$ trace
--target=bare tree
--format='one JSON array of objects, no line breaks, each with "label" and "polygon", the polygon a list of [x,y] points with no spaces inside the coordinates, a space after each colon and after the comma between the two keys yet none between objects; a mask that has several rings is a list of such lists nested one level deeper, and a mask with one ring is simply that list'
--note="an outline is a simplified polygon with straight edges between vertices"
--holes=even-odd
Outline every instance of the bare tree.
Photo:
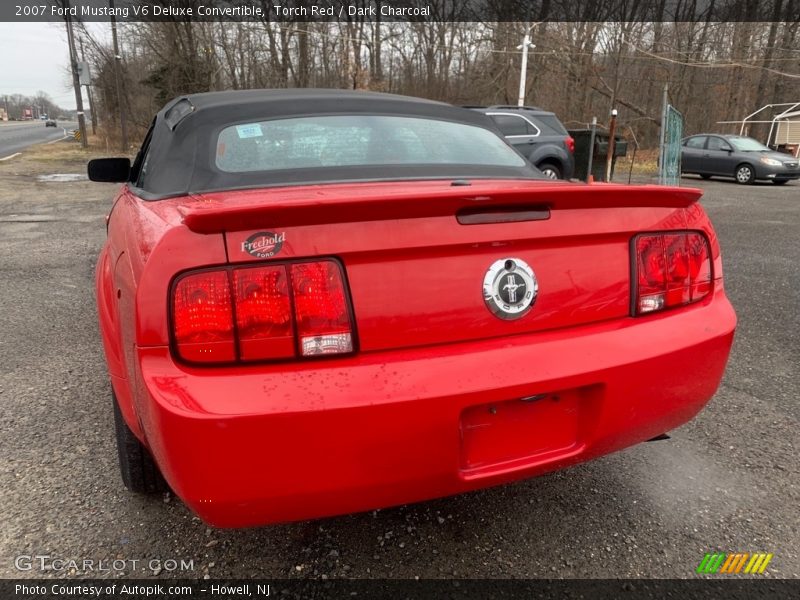
[{"label": "bare tree", "polygon": [[[115,98],[112,54],[104,43],[88,38],[89,60],[93,63],[99,111],[107,122],[122,102],[141,134],[155,111],[172,96],[206,90],[307,86],[376,90],[408,94],[463,104],[511,103],[516,99],[520,64],[519,45],[525,29],[531,24],[535,46],[529,59],[527,101],[554,111],[570,126],[585,123],[598,116],[602,123],[611,107],[618,108],[621,126],[630,125],[643,145],[657,142],[663,87],[668,84],[670,101],[686,115],[686,133],[718,130],[717,121],[737,119],[766,103],[800,99],[799,3],[788,0],[771,0],[771,22],[742,21],[748,14],[731,14],[728,22],[715,21],[710,12],[701,20],[686,18],[696,7],[690,2],[674,4],[663,0],[652,3],[602,0],[573,7],[563,0],[549,0],[538,4],[538,14],[521,14],[519,4],[505,0],[487,0],[490,9],[520,16],[518,22],[469,21],[468,3],[430,0],[436,14],[427,22],[378,21],[357,14],[339,22],[276,21],[270,9],[260,22],[185,23],[177,21],[127,24],[121,32],[126,98]],[[580,10],[581,21],[544,21],[570,10]],[[595,18],[614,9],[615,22],[599,22]],[[735,4],[746,11],[750,3]],[[268,10],[274,2],[262,0]]]}]

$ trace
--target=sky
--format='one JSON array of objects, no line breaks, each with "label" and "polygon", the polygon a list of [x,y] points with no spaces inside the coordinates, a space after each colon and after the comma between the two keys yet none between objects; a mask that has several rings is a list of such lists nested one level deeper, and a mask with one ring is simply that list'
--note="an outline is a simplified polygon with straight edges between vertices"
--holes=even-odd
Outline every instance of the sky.
[{"label": "sky", "polygon": [[[2,23],[0,25],[0,95],[13,94],[34,95],[40,91],[48,93],[55,103],[65,109],[75,109],[75,97],[69,72],[69,54],[65,23]],[[92,23],[87,26],[94,37],[104,39],[110,36],[109,25],[104,23]],[[84,91],[84,102],[87,97]]]}]

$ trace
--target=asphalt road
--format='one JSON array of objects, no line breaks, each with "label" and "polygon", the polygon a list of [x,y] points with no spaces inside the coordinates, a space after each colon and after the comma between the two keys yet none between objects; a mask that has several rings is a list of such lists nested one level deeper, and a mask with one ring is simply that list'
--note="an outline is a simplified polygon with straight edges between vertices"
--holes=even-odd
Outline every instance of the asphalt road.
[{"label": "asphalt road", "polygon": [[0,160],[19,152],[32,145],[65,138],[68,130],[77,129],[77,123],[57,121],[57,127],[45,127],[45,121],[31,121],[27,122],[12,122],[0,124]]},{"label": "asphalt road", "polygon": [[[75,574],[113,576],[310,577],[690,577],[707,550],[775,553],[766,577],[800,577],[799,397],[800,265],[800,184],[739,186],[729,182],[685,180],[706,190],[703,202],[715,222],[723,248],[726,286],[741,320],[729,368],[718,394],[696,420],[672,433],[672,440],[645,444],[572,469],[504,487],[387,510],[249,530],[224,531],[207,528],[174,497],[143,498],[125,491],[117,473],[110,394],[95,321],[93,271],[114,186],[36,182],[36,173],[81,172],[81,165],[55,166],[25,162],[24,158],[0,165],[0,449],[0,577],[66,576],[71,572],[15,569],[17,556],[43,555],[70,560],[127,560],[123,568],[106,573],[83,570]],[[168,559],[192,561],[189,571],[172,570]]]}]

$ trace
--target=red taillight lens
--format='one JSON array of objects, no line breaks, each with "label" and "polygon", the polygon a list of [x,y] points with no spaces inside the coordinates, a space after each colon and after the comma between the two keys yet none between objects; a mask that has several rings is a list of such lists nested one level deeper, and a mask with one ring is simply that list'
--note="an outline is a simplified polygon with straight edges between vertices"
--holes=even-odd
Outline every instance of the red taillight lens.
[{"label": "red taillight lens", "polygon": [[241,360],[257,360],[293,357],[295,352],[292,318],[286,269],[283,265],[266,267],[237,269],[233,270],[236,317]]},{"label": "red taillight lens", "polygon": [[681,232],[679,233],[639,235],[635,240],[635,314],[644,314],[671,307],[680,306],[699,300],[710,293],[712,285],[710,251],[706,238],[700,232]]},{"label": "red taillight lens", "polygon": [[343,278],[339,265],[333,261],[310,262],[290,265],[292,286],[300,350],[303,356],[352,352],[353,346],[352,327]]},{"label": "red taillight lens", "polygon": [[705,237],[697,233],[687,234],[687,247],[691,285],[691,300],[693,301],[701,299],[710,293],[713,285],[712,276],[712,271],[709,247]]},{"label": "red taillight lens", "polygon": [[174,345],[180,358],[190,362],[215,363],[275,360],[305,356],[349,353],[353,351],[353,332],[348,293],[341,267],[334,259],[321,261],[209,270],[182,276],[175,283],[172,296]]},{"label": "red taillight lens", "polygon": [[575,149],[575,139],[570,136],[568,136],[565,141],[567,149],[570,153],[574,153]]},{"label": "red taillight lens", "polygon": [[680,234],[676,235],[664,235],[666,282],[666,290],[665,303],[667,307],[684,305],[691,301],[687,244],[686,235]]},{"label": "red taillight lens", "polygon": [[640,236],[636,239],[637,289],[636,313],[650,312],[664,308],[664,296],[666,279],[663,240],[662,236]]},{"label": "red taillight lens", "polygon": [[227,362],[235,360],[233,313],[227,272],[221,271],[206,271],[182,277],[175,285],[173,296],[173,312],[174,334],[177,350],[182,359],[193,362]]}]

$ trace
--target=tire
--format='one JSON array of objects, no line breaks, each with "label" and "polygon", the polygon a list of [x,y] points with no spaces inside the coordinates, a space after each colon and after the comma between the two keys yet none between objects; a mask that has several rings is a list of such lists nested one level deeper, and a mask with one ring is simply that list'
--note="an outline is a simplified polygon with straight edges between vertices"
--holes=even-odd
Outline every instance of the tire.
[{"label": "tire", "polygon": [[772,183],[776,185],[782,185],[786,184],[789,180],[785,179],[781,180],[772,180]]},{"label": "tire", "polygon": [[562,178],[562,172],[560,167],[550,162],[545,162],[536,166],[548,179],[553,179],[553,180]]},{"label": "tire", "polygon": [[754,183],[755,179],[755,173],[753,168],[750,164],[742,163],[736,167],[734,174],[737,183],[747,185]]},{"label": "tire", "polygon": [[115,429],[120,471],[123,482],[129,491],[144,494],[155,494],[169,491],[169,488],[149,452],[136,437],[127,425],[121,413],[116,397],[113,397]]},{"label": "tire", "polygon": [[700,174],[700,177],[705,180],[707,180],[711,179],[712,176],[707,174]]}]

